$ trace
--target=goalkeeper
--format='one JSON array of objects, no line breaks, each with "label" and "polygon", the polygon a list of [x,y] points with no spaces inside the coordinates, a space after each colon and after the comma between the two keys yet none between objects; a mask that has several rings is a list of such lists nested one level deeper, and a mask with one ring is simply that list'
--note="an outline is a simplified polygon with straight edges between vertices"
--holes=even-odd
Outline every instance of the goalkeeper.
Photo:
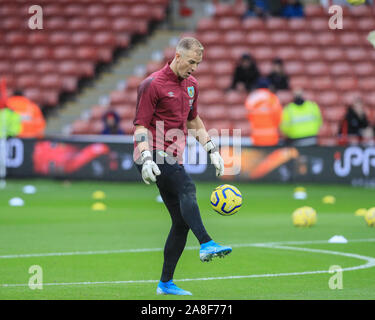
[{"label": "goalkeeper", "polygon": [[195,185],[191,178],[186,172],[182,163],[182,156],[186,141],[187,129],[195,130],[197,139],[209,154],[218,176],[224,175],[224,163],[218,149],[210,138],[197,112],[197,106],[198,88],[196,79],[191,76],[202,60],[203,47],[199,41],[193,38],[188,37],[180,40],[177,46],[174,59],[158,71],[152,74],[141,83],[138,89],[138,95],[136,113],[134,121],[135,128],[134,135],[134,159],[145,183],[156,182],[161,196],[171,216],[172,225],[164,247],[164,262],[160,281],[157,288],[157,294],[191,295],[191,293],[177,287],[173,282],[173,275],[178,261],[184,249],[186,243],[188,232],[191,229],[201,245],[200,250],[200,260],[209,261],[214,257],[229,254],[233,249],[218,245],[209,236],[202,221],[196,199],[196,190]]}]

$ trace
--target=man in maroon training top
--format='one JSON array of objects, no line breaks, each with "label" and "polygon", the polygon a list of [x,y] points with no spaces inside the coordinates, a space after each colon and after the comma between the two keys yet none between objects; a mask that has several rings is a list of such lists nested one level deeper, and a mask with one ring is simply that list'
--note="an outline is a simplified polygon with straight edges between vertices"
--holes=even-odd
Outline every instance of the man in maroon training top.
[{"label": "man in maroon training top", "polygon": [[157,294],[191,295],[191,293],[177,287],[173,282],[173,275],[178,261],[185,247],[188,231],[191,229],[201,245],[200,250],[200,260],[209,261],[214,257],[227,255],[233,250],[229,247],[217,245],[210,237],[204,227],[196,199],[196,190],[194,182],[184,169],[182,156],[186,142],[186,136],[189,129],[209,154],[218,176],[224,175],[224,162],[198,114],[197,109],[198,88],[196,79],[191,75],[197,68],[202,59],[204,49],[200,42],[194,38],[188,37],[179,41],[173,61],[168,63],[160,70],[152,74],[139,85],[138,92],[137,107],[134,122],[135,127],[134,136],[134,159],[145,183],[156,182],[161,196],[171,216],[172,224],[164,249],[164,260],[161,278],[157,288]]}]

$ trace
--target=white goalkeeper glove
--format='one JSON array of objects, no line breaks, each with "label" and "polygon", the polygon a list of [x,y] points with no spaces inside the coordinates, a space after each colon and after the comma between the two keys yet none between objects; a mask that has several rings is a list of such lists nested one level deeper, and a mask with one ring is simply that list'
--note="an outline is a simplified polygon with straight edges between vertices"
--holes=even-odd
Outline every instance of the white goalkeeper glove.
[{"label": "white goalkeeper glove", "polygon": [[219,153],[218,150],[217,146],[210,140],[203,146],[206,152],[208,152],[211,160],[211,163],[215,166],[216,170],[216,176],[222,176],[224,173],[224,163],[223,159]]},{"label": "white goalkeeper glove", "polygon": [[160,175],[161,173],[159,168],[152,158],[151,152],[147,150],[146,150],[141,153],[141,159],[143,164],[142,167],[142,177],[143,181],[147,184],[150,184],[150,182],[156,182],[156,176]]}]

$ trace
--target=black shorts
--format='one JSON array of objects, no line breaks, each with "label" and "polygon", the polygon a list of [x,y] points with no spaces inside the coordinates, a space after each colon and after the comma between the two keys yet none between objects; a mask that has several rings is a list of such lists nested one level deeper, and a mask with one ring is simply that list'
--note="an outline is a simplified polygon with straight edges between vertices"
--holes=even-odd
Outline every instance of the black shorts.
[{"label": "black shorts", "polygon": [[[185,170],[184,166],[181,164],[179,164],[175,158],[162,151],[154,150],[152,153],[153,159],[156,163],[161,171],[160,175],[156,177],[156,183],[158,188],[166,191],[171,194],[178,195],[183,189],[186,185],[194,183],[189,174]],[[141,174],[142,169],[142,165],[136,164],[138,170]]]}]

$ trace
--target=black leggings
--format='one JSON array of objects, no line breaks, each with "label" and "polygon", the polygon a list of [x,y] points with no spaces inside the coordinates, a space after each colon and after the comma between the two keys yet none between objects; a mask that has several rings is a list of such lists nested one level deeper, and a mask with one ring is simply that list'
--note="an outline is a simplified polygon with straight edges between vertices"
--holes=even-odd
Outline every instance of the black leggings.
[{"label": "black leggings", "polygon": [[[174,158],[161,156],[158,152],[154,151],[153,155],[162,174],[157,177],[157,184],[161,196],[170,214],[172,222],[171,228],[164,247],[164,263],[161,277],[161,281],[165,282],[173,279],[173,275],[178,261],[185,247],[186,242],[189,229],[194,233],[200,244],[210,241],[211,239],[206,231],[201,218],[199,208],[196,199],[196,190],[195,185],[191,178],[186,172],[183,166],[176,163],[171,163]],[[137,165],[138,170],[141,172],[141,166]]]}]

